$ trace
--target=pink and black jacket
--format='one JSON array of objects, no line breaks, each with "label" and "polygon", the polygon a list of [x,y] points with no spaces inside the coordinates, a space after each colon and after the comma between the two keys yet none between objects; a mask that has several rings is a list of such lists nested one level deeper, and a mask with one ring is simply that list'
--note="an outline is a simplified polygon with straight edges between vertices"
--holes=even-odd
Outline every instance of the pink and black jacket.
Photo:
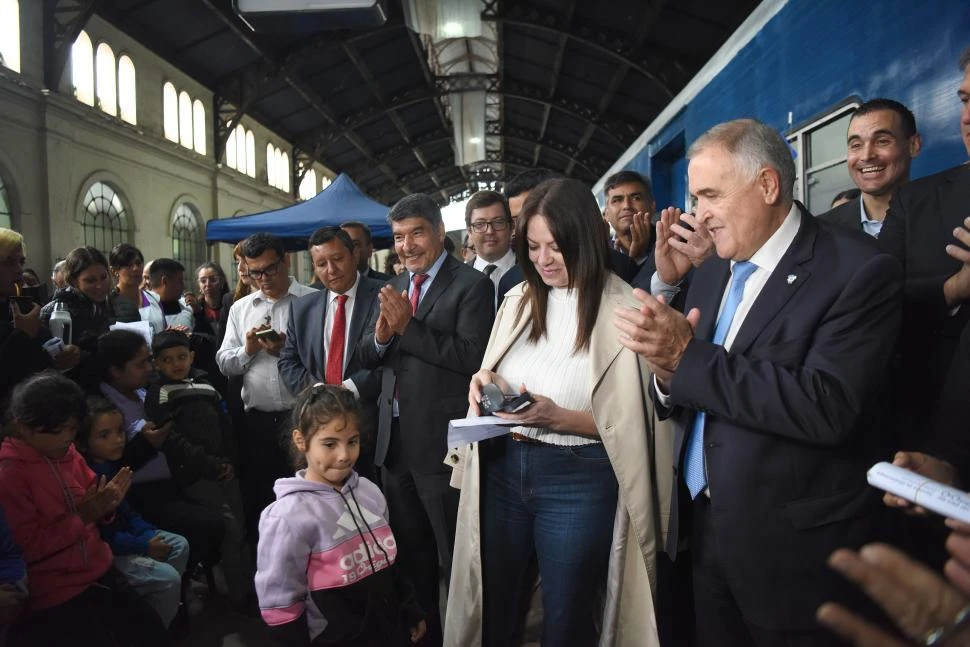
[{"label": "pink and black jacket", "polygon": [[374,483],[353,473],[341,489],[305,479],[302,470],[294,478],[277,479],[274,489],[278,499],[263,511],[260,519],[256,587],[263,620],[273,629],[276,639],[285,645],[334,645],[341,644],[394,646],[410,644],[408,630],[424,617],[414,600],[413,590],[396,569],[397,546],[387,518],[387,501]]}]

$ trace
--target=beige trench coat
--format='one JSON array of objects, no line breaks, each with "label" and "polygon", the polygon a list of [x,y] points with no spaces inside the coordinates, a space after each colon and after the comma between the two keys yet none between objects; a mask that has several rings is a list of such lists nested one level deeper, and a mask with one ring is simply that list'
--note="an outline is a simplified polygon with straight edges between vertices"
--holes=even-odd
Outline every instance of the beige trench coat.
[{"label": "beige trench coat", "polygon": [[[655,554],[666,545],[672,486],[672,430],[656,419],[650,394],[651,376],[642,358],[621,346],[617,339],[619,332],[613,325],[615,308],[637,305],[630,287],[611,273],[606,284],[590,346],[590,358],[593,417],[618,479],[619,499],[615,521],[600,647],[652,647],[659,644],[654,606],[656,579]],[[479,529],[479,471],[477,443],[451,450],[444,461],[453,467],[452,485],[461,489],[456,539],[444,633],[444,647],[481,647],[482,614],[482,580]],[[508,292],[495,320],[482,368],[494,370],[516,339],[528,331],[529,307],[516,325],[514,316],[526,285],[522,283]]]}]

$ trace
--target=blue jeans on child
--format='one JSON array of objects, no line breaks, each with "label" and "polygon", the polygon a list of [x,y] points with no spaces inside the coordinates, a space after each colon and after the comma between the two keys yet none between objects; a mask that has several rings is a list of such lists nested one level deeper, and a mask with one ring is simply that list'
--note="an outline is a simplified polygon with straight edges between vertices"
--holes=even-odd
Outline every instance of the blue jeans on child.
[{"label": "blue jeans on child", "polygon": [[187,566],[189,555],[189,546],[187,540],[180,535],[159,530],[157,535],[172,548],[165,562],[161,562],[144,555],[123,555],[114,557],[114,564],[124,575],[134,590],[153,607],[167,628],[177,613],[181,597],[181,586],[182,576]]},{"label": "blue jeans on child", "polygon": [[481,540],[483,579],[484,646],[516,645],[523,580],[533,551],[537,557],[541,579],[543,612],[542,647],[595,647],[607,575],[618,492],[618,483],[602,443],[571,447],[518,442],[507,435],[478,444],[481,458]]}]

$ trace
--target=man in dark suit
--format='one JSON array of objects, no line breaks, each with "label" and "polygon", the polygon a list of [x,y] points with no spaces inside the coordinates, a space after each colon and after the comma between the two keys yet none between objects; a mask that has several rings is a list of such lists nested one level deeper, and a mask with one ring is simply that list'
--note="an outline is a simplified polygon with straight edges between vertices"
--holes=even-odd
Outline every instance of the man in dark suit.
[{"label": "man in dark suit", "polygon": [[866,238],[817,220],[793,200],[795,166],[786,143],[773,128],[752,120],[739,120],[714,127],[695,142],[688,153],[690,192],[698,197],[696,216],[712,235],[717,254],[697,268],[687,299],[687,317],[643,292],[635,292],[643,307],[616,311],[621,343],[644,356],[655,373],[658,414],[676,420],[674,471],[682,474],[693,504],[693,556],[698,645],[825,645],[837,643],[815,623],[815,610],[824,600],[852,598],[850,589],[826,567],[826,559],[837,546],[857,547],[874,538],[880,498],[866,485],[866,469],[885,452],[870,414],[878,407],[882,384],[899,328],[901,273],[898,262]]},{"label": "man in dark suit", "polygon": [[382,370],[376,462],[381,469],[392,525],[398,545],[399,565],[414,585],[419,603],[428,615],[428,635],[420,644],[441,644],[439,608],[440,564],[446,579],[451,567],[459,493],[449,485],[450,470],[442,463],[447,453],[448,420],[466,417],[469,379],[480,367],[494,318],[494,286],[484,274],[465,265],[444,250],[445,232],[440,209],[430,196],[415,193],[400,200],[389,212],[396,252],[408,270],[393,278],[379,293],[379,310],[357,351],[363,367]]},{"label": "man in dark suit", "polygon": [[639,267],[646,261],[653,247],[653,235],[652,216],[657,208],[649,181],[639,173],[629,170],[623,170],[608,177],[604,185],[605,200],[604,219],[614,232],[611,242],[612,248],[627,256]]},{"label": "man in dark suit", "polygon": [[865,102],[852,114],[847,131],[847,165],[849,176],[861,192],[860,196],[819,216],[821,219],[878,237],[890,205],[890,199],[897,188],[908,182],[911,162],[920,152],[921,141],[912,112],[904,105],[891,99],[880,98]]},{"label": "man in dark suit", "polygon": [[370,229],[365,223],[358,221],[344,221],[339,227],[349,235],[359,256],[358,263],[358,269],[363,277],[386,282],[391,277],[370,267],[370,261],[374,248]]},{"label": "man in dark suit", "polygon": [[377,296],[384,283],[361,276],[358,271],[358,253],[347,233],[340,228],[327,227],[314,231],[308,243],[316,278],[322,283],[323,290],[298,299],[291,304],[285,342],[278,362],[280,377],[293,396],[317,382],[341,384],[355,393],[361,404],[361,424],[365,439],[357,466],[358,472],[375,481],[374,455],[376,424],[376,404],[380,389],[379,374],[360,366],[355,354],[370,317],[377,305]]},{"label": "man in dark suit", "polygon": [[[970,264],[967,260],[966,243],[953,237],[954,229],[970,227],[970,165],[965,164],[903,185],[893,197],[879,242],[903,264],[905,287],[903,331],[900,341],[901,360],[895,396],[901,410],[896,414],[897,429],[904,444],[900,449],[920,449],[925,443],[926,414],[938,399],[943,380],[953,356],[960,333],[970,320]],[[958,93],[962,102],[961,127],[964,143],[970,156],[970,47],[959,60],[964,75]]]}]

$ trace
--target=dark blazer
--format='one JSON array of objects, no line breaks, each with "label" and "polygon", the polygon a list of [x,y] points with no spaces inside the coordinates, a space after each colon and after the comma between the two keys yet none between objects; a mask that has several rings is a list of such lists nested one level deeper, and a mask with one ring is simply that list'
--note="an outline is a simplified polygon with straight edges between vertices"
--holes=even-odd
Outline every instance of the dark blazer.
[{"label": "dark blazer", "polygon": [[[286,339],[279,358],[278,366],[281,379],[289,391],[295,395],[310,385],[325,380],[326,364],[326,350],[323,346],[323,326],[330,294],[329,290],[323,289],[316,293],[306,295],[292,302],[286,333]],[[379,393],[379,375],[375,372],[361,367],[357,359],[356,350],[370,321],[370,317],[378,302],[377,296],[384,283],[360,277],[348,331],[348,347],[345,355],[343,377],[353,381],[363,401],[375,402]]]},{"label": "dark blazer", "polygon": [[379,281],[385,283],[391,279],[390,275],[377,271],[370,267],[366,275],[367,278]]},{"label": "dark blazer", "polygon": [[968,324],[961,335],[953,360],[942,387],[938,405],[932,413],[932,421],[930,434],[929,451],[936,456],[953,464],[959,472],[963,483],[970,481],[970,423],[967,418],[965,402],[970,391],[970,324]]},{"label": "dark blazer", "polygon": [[729,277],[730,262],[714,256],[696,270],[685,308],[699,307],[702,317],[669,386],[673,409],[658,408],[661,417],[674,416],[677,431],[674,441],[675,472],[679,472],[687,436],[698,410],[706,411],[705,452],[711,499],[711,532],[717,533],[724,573],[746,620],[770,630],[816,630],[815,611],[825,599],[844,599],[845,585],[825,564],[830,552],[841,546],[857,547],[872,538],[881,508],[879,495],[866,485],[866,471],[876,460],[890,456],[880,439],[883,430],[871,413],[877,409],[900,323],[901,271],[897,260],[879,250],[874,240],[815,219],[804,208],[798,233],[748,313],[729,351],[711,342],[719,308]]},{"label": "dark blazer", "polygon": [[[468,387],[471,376],[479,370],[494,319],[494,287],[488,277],[448,255],[402,336],[396,336],[382,358],[378,353],[374,338],[377,313],[373,312],[365,335],[358,347],[358,359],[363,367],[383,369],[379,406],[378,438],[375,463],[382,466],[390,443],[392,403],[396,390],[398,394],[402,451],[409,468],[417,472],[432,473],[448,470],[443,463],[447,450],[448,420],[465,417],[468,407]],[[399,292],[408,290],[410,278],[407,271],[391,279],[390,284]]]},{"label": "dark blazer", "polygon": [[896,400],[902,408],[897,417],[899,431],[905,444],[901,449],[919,449],[925,445],[926,413],[937,400],[961,332],[970,320],[970,304],[965,304],[952,316],[943,296],[943,285],[948,277],[959,271],[961,264],[946,253],[945,245],[957,242],[952,233],[970,213],[970,165],[965,164],[903,185],[894,195],[878,242],[902,263],[904,274],[904,317],[899,349],[900,354],[899,379],[896,386]]},{"label": "dark blazer", "polygon": [[864,232],[860,215],[860,206],[861,196],[832,209],[818,216],[819,219],[852,229]]}]

